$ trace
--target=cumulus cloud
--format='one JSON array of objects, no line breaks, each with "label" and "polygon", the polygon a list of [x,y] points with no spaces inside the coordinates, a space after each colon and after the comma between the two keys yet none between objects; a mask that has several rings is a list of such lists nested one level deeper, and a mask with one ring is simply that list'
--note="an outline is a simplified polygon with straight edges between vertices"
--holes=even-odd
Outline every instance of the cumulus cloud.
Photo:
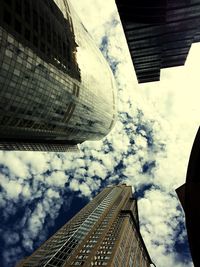
[{"label": "cumulus cloud", "polygon": [[1,175],[0,185],[5,192],[5,194],[9,196],[9,198],[15,199],[16,197],[17,199],[22,190],[22,186],[18,181],[12,180],[9,179],[9,178],[2,176]]},{"label": "cumulus cloud", "polygon": [[104,166],[104,165],[99,162],[99,161],[92,161],[89,165],[89,166],[87,174],[89,177],[98,176],[102,179],[104,179],[105,178],[107,174],[107,170]]},{"label": "cumulus cloud", "polygon": [[63,171],[55,171],[57,172],[53,172],[49,175],[45,177],[47,178],[45,179],[47,184],[51,186],[61,187],[65,186],[64,185],[67,181],[67,177]]},{"label": "cumulus cloud", "polygon": [[[141,226],[141,230],[142,234],[145,238],[146,244],[149,249],[150,254],[152,255],[155,262],[158,266],[162,263],[162,266],[180,266],[192,266],[191,262],[187,259],[182,259],[182,263],[178,262],[176,252],[174,248],[174,244],[177,240],[176,239],[177,232],[180,232],[179,226],[182,221],[183,223],[183,217],[181,216],[181,212],[178,208],[177,198],[164,192],[159,189],[152,188],[152,189],[146,192],[143,198],[139,199],[139,205]],[[184,235],[185,235],[184,229],[183,231]],[[178,241],[181,242],[181,240]]]},{"label": "cumulus cloud", "polygon": [[27,177],[29,173],[28,172],[28,166],[21,160],[20,159],[15,152],[11,153],[2,152],[1,150],[0,155],[0,160],[1,164],[6,166],[9,170],[10,172],[10,176],[16,176],[21,178],[25,178]]},{"label": "cumulus cloud", "polygon": [[[189,155],[192,144],[199,122],[200,107],[198,102],[200,77],[197,71],[196,64],[200,49],[198,44],[193,47],[185,67],[162,70],[161,82],[142,85],[138,85],[115,4],[113,0],[109,0],[105,2],[98,0],[94,1],[90,0],[70,0],[84,23],[109,62],[114,72],[118,89],[118,120],[114,129],[104,140],[96,142],[86,142],[80,145],[81,152],[77,154],[28,152],[0,152],[1,175],[0,180],[0,205],[5,225],[10,217],[23,210],[23,216],[15,223],[16,227],[8,225],[3,236],[5,248],[2,252],[5,266],[12,266],[17,257],[23,257],[24,250],[30,253],[40,236],[40,242],[46,239],[48,227],[53,224],[58,215],[69,190],[90,198],[103,186],[123,181],[132,186],[134,191],[139,194],[139,211],[142,233],[151,256],[158,266],[167,267],[178,266],[192,266],[190,258],[181,258],[181,254],[175,248],[176,242],[184,244],[186,239],[185,232],[182,226],[184,218],[173,190],[184,182]],[[13,234],[13,241],[5,237]],[[19,239],[22,243],[21,248],[18,243]],[[68,199],[68,209],[70,204]]]}]

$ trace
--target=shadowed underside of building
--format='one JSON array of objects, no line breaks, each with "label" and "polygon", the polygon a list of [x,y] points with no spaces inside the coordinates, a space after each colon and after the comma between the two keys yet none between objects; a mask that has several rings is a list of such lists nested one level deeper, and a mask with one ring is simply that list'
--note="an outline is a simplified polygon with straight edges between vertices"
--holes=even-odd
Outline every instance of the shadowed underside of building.
[{"label": "shadowed underside of building", "polygon": [[195,267],[200,267],[200,255],[199,251],[200,247],[200,211],[199,207],[200,201],[200,147],[200,129],[199,127],[192,149],[189,161],[186,180],[186,183],[180,187],[176,190],[181,203],[185,212],[186,226],[187,230],[188,238],[191,254],[193,261]]},{"label": "shadowed underside of building", "polygon": [[35,267],[42,266],[54,267],[82,266],[88,267],[93,266],[126,267],[151,267],[151,260],[140,233],[137,206],[137,202],[132,196],[132,187],[124,185],[113,186],[107,187],[100,193],[75,216],[66,224],[60,229],[28,258],[19,263],[18,267]]},{"label": "shadowed underside of building", "polygon": [[140,83],[156,81],[160,80],[160,69],[184,65],[186,59],[192,43],[200,41],[200,0],[157,0],[153,1],[143,0],[130,1],[116,0],[116,2],[123,27],[134,66],[138,81]]}]

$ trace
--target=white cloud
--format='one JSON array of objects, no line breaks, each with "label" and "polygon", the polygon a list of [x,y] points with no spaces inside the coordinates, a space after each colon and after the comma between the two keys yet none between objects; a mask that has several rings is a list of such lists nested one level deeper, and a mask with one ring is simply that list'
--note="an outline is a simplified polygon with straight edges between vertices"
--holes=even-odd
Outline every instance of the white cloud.
[{"label": "white cloud", "polygon": [[86,183],[82,183],[82,185],[81,183],[79,187],[81,192],[81,193],[86,196],[91,196],[91,191],[89,187]]},{"label": "white cloud", "polygon": [[89,165],[87,175],[90,177],[92,177],[96,175],[100,177],[102,179],[104,179],[106,177],[107,171],[105,167],[100,163],[97,161],[93,161],[88,163]]},{"label": "white cloud", "polygon": [[[94,1],[90,0],[71,0],[72,3],[97,44],[101,44],[103,37],[107,36],[106,56],[110,58],[110,62],[117,62],[115,72],[118,88],[118,111],[125,113],[120,115],[115,127],[107,138],[98,142],[86,142],[80,146],[82,151],[78,154],[58,153],[16,152],[0,152],[0,161],[8,170],[2,170],[0,181],[3,191],[0,200],[1,207],[6,207],[7,216],[15,211],[13,205],[21,194],[24,201],[33,202],[36,206],[26,212],[21,223],[24,247],[31,249],[36,238],[41,235],[45,236],[45,220],[50,217],[52,221],[57,217],[61,206],[65,182],[69,182],[69,189],[76,192],[80,190],[81,194],[88,197],[99,188],[103,179],[110,173],[111,177],[106,181],[111,184],[122,178],[137,191],[143,185],[152,184],[153,186],[145,192],[144,198],[139,200],[139,208],[142,234],[152,257],[158,266],[165,267],[188,267],[193,265],[177,262],[177,254],[173,249],[174,239],[183,216],[177,208],[178,201],[172,194],[173,190],[184,182],[190,151],[199,122],[200,107],[199,102],[199,88],[200,78],[197,67],[200,51],[199,44],[193,45],[185,67],[162,70],[161,81],[157,83],[138,85],[134,71],[120,23],[115,23],[118,19],[114,0],[103,1],[99,0]],[[155,161],[155,165],[150,173],[142,173],[143,164]],[[181,243],[185,238],[185,231],[177,237]],[[92,179],[93,176],[99,176],[99,179]],[[148,144],[150,136],[153,143]],[[130,122],[126,116],[126,112],[130,117]],[[141,125],[146,127],[138,129]],[[14,255],[14,249],[10,254]],[[5,257],[8,258],[8,252]]]},{"label": "white cloud", "polygon": [[60,196],[58,192],[54,190],[52,190],[51,188],[47,190],[46,193],[47,197],[52,199],[53,198],[60,198]]},{"label": "white cloud", "polygon": [[0,155],[0,160],[1,164],[5,165],[9,170],[10,171],[10,175],[13,175],[18,177],[25,178],[27,177],[29,173],[28,170],[28,166],[17,156],[17,152],[10,153],[2,152],[1,150]]},{"label": "white cloud", "polygon": [[46,154],[48,153],[35,152],[37,153],[30,151],[25,151],[23,152],[19,152],[18,155],[21,160],[22,161],[31,168],[31,171],[33,171],[33,174],[43,173],[47,169],[49,164],[48,163],[49,158],[50,160],[50,155]]},{"label": "white cloud", "polygon": [[69,187],[70,189],[74,191],[80,191],[82,195],[86,196],[87,197],[91,196],[91,192],[92,193],[90,188],[88,184],[89,183],[79,183],[79,181],[75,179],[74,179],[70,182]]},{"label": "white cloud", "polygon": [[[34,238],[37,237],[37,236],[40,230],[41,231],[44,221],[46,215],[45,212],[44,208],[42,204],[43,203],[38,203],[36,208],[29,219],[28,220],[28,227],[29,233],[33,239]],[[30,236],[27,237],[30,238]]]},{"label": "white cloud", "polygon": [[174,246],[177,239],[176,235],[179,231],[178,225],[183,219],[180,210],[177,209],[177,199],[168,194],[157,189],[152,189],[146,192],[144,198],[140,199],[138,204],[139,206],[139,212],[141,222],[142,220],[141,230],[142,234],[145,239],[146,244],[150,253],[155,263],[159,266],[159,263],[162,262],[162,267],[173,266],[179,266],[179,264],[176,260],[176,253],[174,250]]},{"label": "white cloud", "polygon": [[69,186],[71,190],[75,191],[79,190],[79,182],[77,180],[73,179],[70,183]]},{"label": "white cloud", "polygon": [[64,185],[68,180],[68,178],[67,177],[63,171],[57,171],[52,173],[50,174],[52,175],[47,176],[45,180],[48,185],[52,186],[63,187]]},{"label": "white cloud", "polygon": [[1,186],[5,191],[9,198],[13,198],[14,199],[19,197],[19,195],[22,191],[22,185],[17,182],[19,181],[10,180],[5,177],[1,176],[0,183]]},{"label": "white cloud", "polygon": [[31,194],[31,190],[29,185],[27,184],[25,184],[22,189],[22,194],[24,198],[30,198]]}]

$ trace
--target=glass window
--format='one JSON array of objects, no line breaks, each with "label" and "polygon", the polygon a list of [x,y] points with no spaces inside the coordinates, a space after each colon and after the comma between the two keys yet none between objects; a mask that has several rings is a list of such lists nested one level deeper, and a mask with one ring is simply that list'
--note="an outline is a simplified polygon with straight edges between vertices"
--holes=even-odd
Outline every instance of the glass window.
[{"label": "glass window", "polygon": [[22,24],[21,26],[20,20],[19,22],[16,18],[15,20],[15,30],[19,33],[21,33],[22,29]]},{"label": "glass window", "polygon": [[26,27],[24,34],[26,40],[30,41],[30,29],[29,31]]},{"label": "glass window", "polygon": [[15,12],[20,15],[21,15],[22,9],[22,5],[20,4],[22,4],[21,0],[17,0],[13,1],[15,2]]},{"label": "glass window", "polygon": [[3,18],[5,23],[6,22],[9,26],[11,23],[11,13],[6,10],[8,9],[4,9]]},{"label": "glass window", "polygon": [[38,14],[36,10],[33,10],[33,27],[36,32],[38,31]]},{"label": "glass window", "polygon": [[33,38],[33,43],[36,48],[38,45],[38,40],[37,36],[34,35]]}]

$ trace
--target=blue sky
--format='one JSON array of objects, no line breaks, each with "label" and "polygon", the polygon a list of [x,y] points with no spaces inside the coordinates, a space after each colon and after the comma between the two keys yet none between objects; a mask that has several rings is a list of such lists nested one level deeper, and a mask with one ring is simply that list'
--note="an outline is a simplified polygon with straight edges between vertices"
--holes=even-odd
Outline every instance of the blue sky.
[{"label": "blue sky", "polygon": [[0,239],[1,253],[0,267],[12,267],[21,258],[29,254],[42,242],[57,229],[106,185],[113,184],[123,181],[132,186],[138,197],[139,214],[142,234],[153,261],[160,267],[185,267],[193,266],[190,259],[184,225],[184,215],[177,198],[174,190],[185,181],[188,160],[193,141],[199,125],[199,88],[200,78],[198,72],[198,67],[200,52],[200,45],[196,44],[192,47],[185,66],[163,70],[160,82],[138,85],[115,5],[113,0],[101,1],[83,0],[70,0],[88,30],[108,61],[115,75],[118,92],[118,120],[112,132],[101,141],[93,142],[86,142],[80,146],[80,153],[76,154],[64,153],[16,152],[0,152],[0,191],[0,210],[1,218]]}]

